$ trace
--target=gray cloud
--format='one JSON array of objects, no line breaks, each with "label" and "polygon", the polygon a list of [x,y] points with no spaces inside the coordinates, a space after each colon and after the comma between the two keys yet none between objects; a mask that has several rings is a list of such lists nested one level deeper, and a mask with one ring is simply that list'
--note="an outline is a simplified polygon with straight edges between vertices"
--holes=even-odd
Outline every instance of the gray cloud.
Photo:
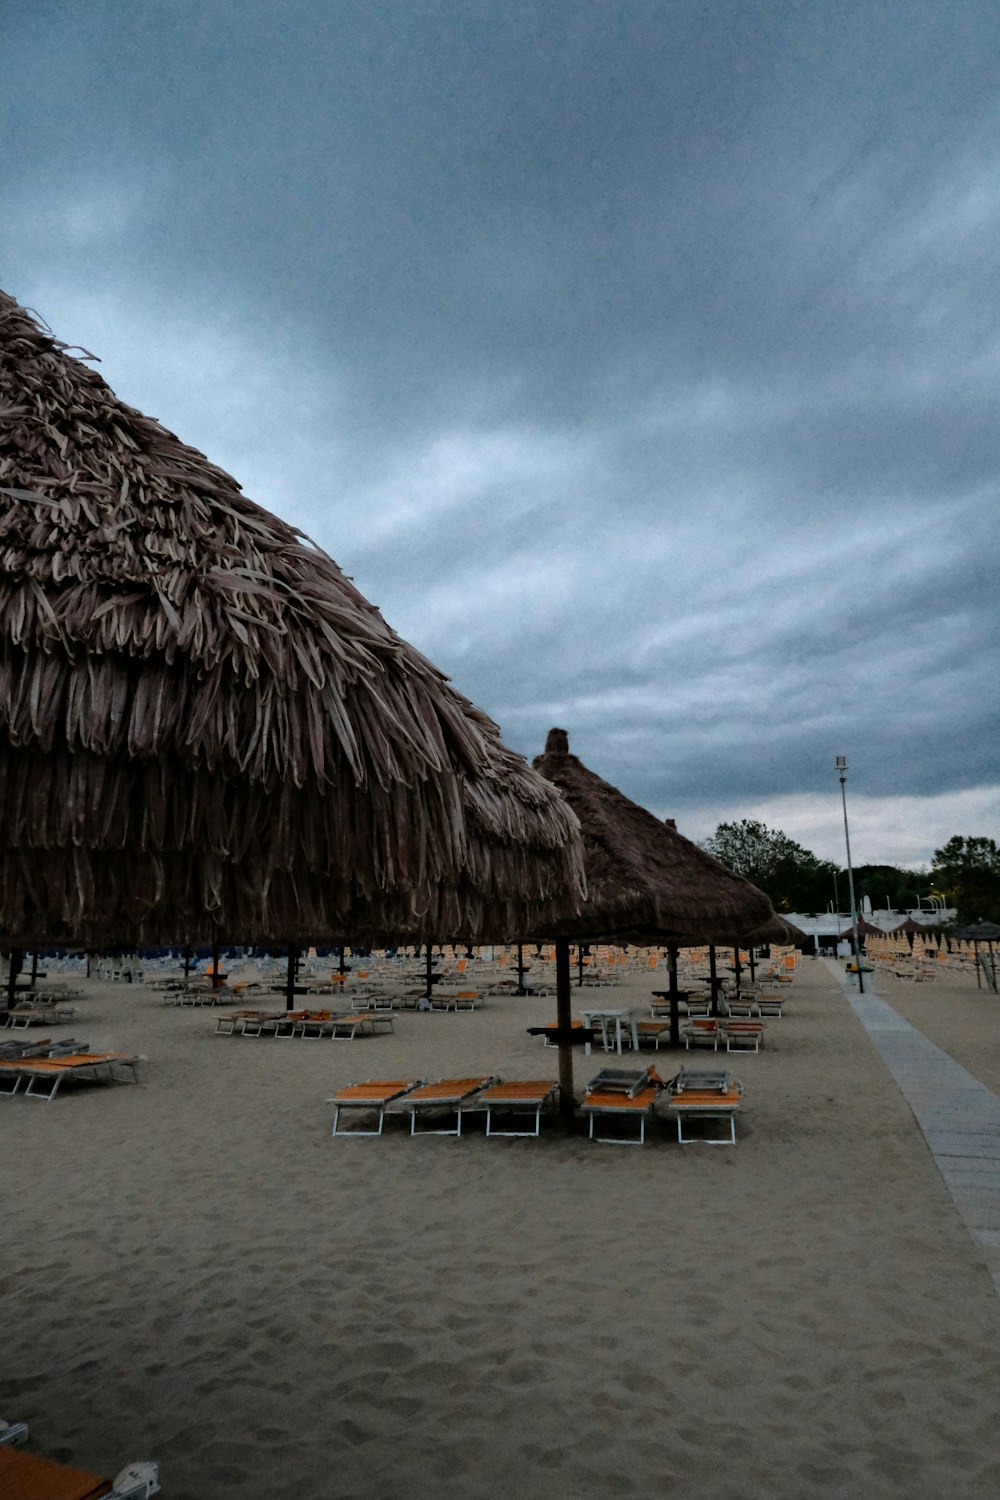
[{"label": "gray cloud", "polygon": [[511,743],[532,754],[552,721],[564,722],[590,765],[657,810],[735,815],[826,789],[832,753],[848,751],[868,794],[886,806],[982,807],[983,831],[998,833],[996,787],[997,384],[1000,323],[995,307],[1000,21],[984,3],[815,4],[525,5],[397,0],[120,7],[39,1],[15,7],[6,34],[4,285],[67,337],[97,350],[111,385],[232,470],[254,498],[294,520],[331,552],[393,623],[498,719]]}]

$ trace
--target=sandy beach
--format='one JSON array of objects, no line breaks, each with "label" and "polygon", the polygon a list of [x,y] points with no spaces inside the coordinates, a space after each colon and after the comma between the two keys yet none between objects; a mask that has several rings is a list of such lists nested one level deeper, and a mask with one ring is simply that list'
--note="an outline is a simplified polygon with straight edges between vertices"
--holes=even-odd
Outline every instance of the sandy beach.
[{"label": "sandy beach", "polygon": [[[399,1122],[380,1139],[331,1139],[329,1093],[356,1079],[496,1072],[508,1077],[556,1077],[556,1055],[524,1029],[554,1016],[554,1000],[494,998],[479,1013],[397,1015],[395,1035],[351,1042],[254,1040],[216,1036],[212,1010],[166,1008],[149,988],[89,982],[70,1031],[83,1042],[148,1056],[139,1085],[67,1090],[51,1103],[0,1099],[4,1179],[0,1414],[29,1421],[34,1451],[106,1473],[140,1456],[158,1460],[165,1500],[423,1500],[680,1495],[716,1500],[819,1496],[994,1497],[1000,1489],[995,1396],[1000,1368],[1000,1300],[905,1101],[873,1050],[827,963],[803,960],[783,1018],[769,1023],[764,1050],[727,1060],[746,1088],[736,1149],[678,1146],[666,1121],[643,1149],[597,1145],[550,1130],[541,1140],[486,1140],[480,1123],[460,1139],[411,1139]],[[916,987],[880,977],[878,993],[991,1089],[1000,1089],[996,998],[965,984]],[[646,1004],[653,985],[646,975],[613,992],[617,1003]],[[577,1058],[578,1083],[605,1060]]]}]

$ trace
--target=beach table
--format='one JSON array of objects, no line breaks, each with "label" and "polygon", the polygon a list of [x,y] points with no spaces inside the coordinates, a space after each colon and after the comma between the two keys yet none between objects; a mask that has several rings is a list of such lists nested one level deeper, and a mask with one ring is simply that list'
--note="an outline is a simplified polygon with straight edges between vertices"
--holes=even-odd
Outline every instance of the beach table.
[{"label": "beach table", "polygon": [[[633,1049],[638,1050],[639,1044],[634,1011],[629,1008],[602,1008],[582,1010],[584,1029],[600,1030],[605,1051],[614,1050],[620,1055],[623,1051],[623,1037],[625,1033],[629,1035]],[[591,1051],[591,1042],[586,1042],[585,1052],[588,1056]],[[613,1050],[609,1044],[609,1037],[613,1034],[614,1040]]]}]

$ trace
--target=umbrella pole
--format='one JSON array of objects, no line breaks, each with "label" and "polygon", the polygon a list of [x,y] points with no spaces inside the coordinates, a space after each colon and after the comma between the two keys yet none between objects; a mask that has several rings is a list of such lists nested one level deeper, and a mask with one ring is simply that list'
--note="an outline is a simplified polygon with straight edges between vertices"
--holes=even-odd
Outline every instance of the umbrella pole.
[{"label": "umbrella pole", "polygon": [[343,975],[346,973],[345,954],[345,945],[339,945],[339,963],[338,970],[339,974]]},{"label": "umbrella pole", "polygon": [[36,988],[38,968],[38,954],[36,950],[32,955],[31,984],[32,991]]},{"label": "umbrella pole", "polygon": [[974,941],[975,964],[977,979],[977,989],[982,989],[981,974],[981,962],[978,947],[978,941]]},{"label": "umbrella pole", "polygon": [[190,946],[185,946],[184,953],[184,978],[186,982],[190,976],[191,958],[191,951]]},{"label": "umbrella pole", "polygon": [[286,1013],[294,1010],[294,988],[296,959],[297,955],[294,945],[289,941],[286,977]]},{"label": "umbrella pole", "polygon": [[575,1126],[575,1107],[572,1046],[569,1039],[571,1028],[571,985],[569,943],[567,939],[556,939],[555,946],[557,1016],[557,1028],[560,1035],[559,1048],[559,1096],[561,1117],[567,1132],[573,1133]]},{"label": "umbrella pole", "polygon": [[583,945],[581,941],[577,946],[578,979],[577,980],[578,988],[582,988],[583,980]]},{"label": "umbrella pole", "polygon": [[15,1005],[15,994],[16,978],[23,964],[23,950],[12,948],[9,954],[9,967],[7,987],[7,1011],[13,1010]]},{"label": "umbrella pole", "polygon": [[432,945],[428,942],[426,950],[426,967],[425,990],[425,997],[428,1001],[432,998],[433,992],[433,979],[432,970],[433,956]]},{"label": "umbrella pole", "polygon": [[679,1047],[680,1043],[679,1028],[679,1002],[678,979],[678,945],[670,942],[667,946],[668,969],[669,979],[668,985],[670,1010],[670,1040],[672,1046]]},{"label": "umbrella pole", "polygon": [[220,945],[218,941],[212,943],[212,961],[213,969],[211,989],[216,992],[221,986],[221,982],[219,977],[220,959]]},{"label": "umbrella pole", "polygon": [[716,960],[716,949],[713,943],[709,948],[710,984],[711,996],[710,1011],[711,1015],[717,1017],[719,1013],[718,1004],[718,983]]},{"label": "umbrella pole", "polygon": [[748,955],[751,983],[755,983],[755,959],[753,943],[751,941],[748,948]]},{"label": "umbrella pole", "polygon": [[741,987],[741,976],[742,972],[739,954],[739,948],[738,944],[734,948],[734,974],[735,992],[738,997]]},{"label": "umbrella pole", "polygon": [[525,995],[524,984],[523,945],[519,942],[517,945],[517,963],[518,985],[517,991],[518,995]]}]

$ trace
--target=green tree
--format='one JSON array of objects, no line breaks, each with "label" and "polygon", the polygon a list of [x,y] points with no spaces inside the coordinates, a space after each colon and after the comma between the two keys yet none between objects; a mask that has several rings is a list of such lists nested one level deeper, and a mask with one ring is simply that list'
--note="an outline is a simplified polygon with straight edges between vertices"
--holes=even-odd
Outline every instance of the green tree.
[{"label": "green tree", "polygon": [[[869,864],[854,867],[854,876],[856,896],[860,905],[865,895],[869,898],[874,909],[880,909],[886,906],[898,911],[907,911],[916,907],[920,898],[927,896],[930,876],[924,871],[913,871],[891,865],[879,864]],[[842,899],[846,906],[847,896],[842,894]]]},{"label": "green tree", "polygon": [[944,897],[948,905],[957,907],[959,923],[966,923],[981,920],[1000,921],[1000,851],[994,839],[980,836],[953,836],[942,848],[935,851],[930,871],[935,893]]},{"label": "green tree", "polygon": [[[763,890],[769,897],[777,911],[823,911],[834,896],[834,876],[839,880],[841,872],[834,863],[822,860],[787,836],[783,831],[771,829],[757,820],[744,819],[738,822],[718,824],[714,834],[702,846],[729,868]],[[846,877],[843,888],[846,895]]]}]

